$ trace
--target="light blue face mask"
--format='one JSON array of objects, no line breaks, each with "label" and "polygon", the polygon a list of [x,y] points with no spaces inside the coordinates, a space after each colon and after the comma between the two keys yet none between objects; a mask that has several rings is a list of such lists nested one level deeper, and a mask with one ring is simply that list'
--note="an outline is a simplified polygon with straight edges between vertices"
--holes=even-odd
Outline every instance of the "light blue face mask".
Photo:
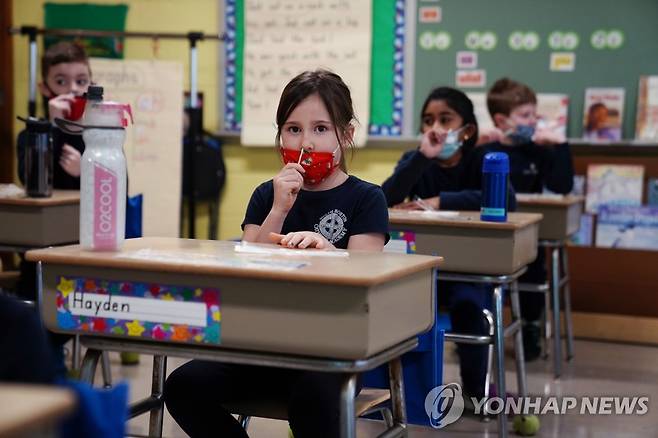
[{"label": "light blue face mask", "polygon": [[530,125],[517,125],[515,130],[509,136],[514,144],[525,144],[531,142],[535,132],[535,127]]},{"label": "light blue face mask", "polygon": [[466,127],[462,125],[462,127],[456,130],[448,132],[441,151],[436,158],[443,160],[449,159],[453,157],[461,147],[463,145],[463,141],[459,140],[459,133]]}]

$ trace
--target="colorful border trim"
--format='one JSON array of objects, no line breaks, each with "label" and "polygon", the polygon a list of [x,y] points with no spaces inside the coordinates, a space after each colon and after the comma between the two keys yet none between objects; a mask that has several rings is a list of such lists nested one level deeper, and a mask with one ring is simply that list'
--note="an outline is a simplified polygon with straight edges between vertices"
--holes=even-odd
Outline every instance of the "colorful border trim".
[{"label": "colorful border trim", "polygon": [[[214,288],[201,288],[155,284],[156,283],[128,282],[86,278],[58,276],[56,290],[57,327],[68,330],[101,334],[120,335],[158,341],[179,342],[220,345],[221,330],[220,291]],[[105,295],[162,300],[206,303],[207,312],[207,327],[198,327],[186,325],[159,323],[144,321],[73,315],[69,309],[68,296],[72,293],[89,293]]]},{"label": "colorful border trim", "polygon": [[226,0],[225,19],[226,30],[225,53],[225,118],[224,122],[226,131],[240,131],[242,122],[237,120],[237,113],[236,109],[237,103],[237,67],[236,63],[237,55],[237,31],[236,27],[237,13],[237,9],[236,0]]},{"label": "colorful border trim", "polygon": [[416,233],[412,231],[389,231],[390,240],[402,240],[406,241],[407,245],[407,254],[416,254],[417,249],[416,246]]},{"label": "colorful border trim", "polygon": [[393,99],[393,103],[392,124],[369,124],[368,131],[370,135],[392,136],[398,136],[402,135],[404,86],[404,72],[405,16],[405,4],[404,0],[396,0],[395,7],[395,28],[394,51]]}]

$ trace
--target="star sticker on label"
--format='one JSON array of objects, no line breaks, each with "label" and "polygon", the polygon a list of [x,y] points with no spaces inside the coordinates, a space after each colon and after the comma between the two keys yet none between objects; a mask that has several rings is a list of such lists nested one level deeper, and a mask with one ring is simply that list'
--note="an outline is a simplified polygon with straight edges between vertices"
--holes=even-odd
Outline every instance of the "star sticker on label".
[{"label": "star sticker on label", "polygon": [[139,321],[135,320],[130,323],[125,324],[128,330],[128,335],[131,336],[141,336],[145,329],[140,323]]},{"label": "star sticker on label", "polygon": [[60,281],[57,287],[57,290],[61,292],[64,298],[66,298],[69,294],[75,290],[75,280],[67,280],[63,277],[60,277]]}]

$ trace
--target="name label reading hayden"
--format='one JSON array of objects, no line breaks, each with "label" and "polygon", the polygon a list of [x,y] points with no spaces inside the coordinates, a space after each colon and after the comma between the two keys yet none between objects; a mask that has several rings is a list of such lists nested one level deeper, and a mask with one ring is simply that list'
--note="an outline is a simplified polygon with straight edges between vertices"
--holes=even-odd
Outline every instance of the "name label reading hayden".
[{"label": "name label reading hayden", "polygon": [[189,302],[174,300],[157,300],[149,298],[141,298],[107,294],[90,293],[82,291],[76,291],[68,296],[68,307],[71,315],[129,320],[136,320],[155,323],[180,324],[201,327],[207,327],[207,313],[206,304],[202,302]]}]

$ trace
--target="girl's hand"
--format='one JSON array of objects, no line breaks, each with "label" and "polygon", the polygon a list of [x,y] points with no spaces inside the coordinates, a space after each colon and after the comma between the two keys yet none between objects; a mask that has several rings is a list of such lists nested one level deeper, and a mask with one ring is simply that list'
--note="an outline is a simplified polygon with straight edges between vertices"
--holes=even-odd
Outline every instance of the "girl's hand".
[{"label": "girl's hand", "polygon": [[303,249],[308,248],[324,249],[329,250],[336,249],[333,245],[320,234],[318,233],[306,231],[301,231],[299,232],[292,232],[285,235],[274,233],[270,233],[269,236],[273,242],[286,247]]},{"label": "girl's hand", "polygon": [[433,210],[438,210],[440,203],[440,199],[437,195],[436,197],[422,199],[421,202],[414,200],[398,204],[392,207],[393,209],[412,210],[427,210],[430,208]]},{"label": "girl's hand", "polygon": [[503,131],[495,127],[481,129],[478,137],[477,146],[483,145],[488,143],[497,142],[501,142],[505,139],[505,135]]},{"label": "girl's hand", "polygon": [[74,177],[80,177],[81,172],[80,167],[81,155],[79,151],[68,144],[64,144],[61,155],[59,161],[60,166],[70,175]]},{"label": "girl's hand", "polygon": [[436,158],[438,154],[442,151],[445,140],[447,135],[447,131],[430,129],[423,134],[420,145],[419,150],[426,158],[431,159]]},{"label": "girl's hand", "polygon": [[303,179],[302,175],[305,171],[300,164],[292,163],[287,163],[282,169],[273,179],[274,191],[274,197],[272,209],[276,212],[285,215],[290,211],[296,200],[297,196],[303,185]]},{"label": "girl's hand", "polygon": [[74,99],[74,93],[69,93],[54,97],[48,101],[49,117],[51,122],[53,122],[55,118],[67,118],[71,111],[72,106]]}]

